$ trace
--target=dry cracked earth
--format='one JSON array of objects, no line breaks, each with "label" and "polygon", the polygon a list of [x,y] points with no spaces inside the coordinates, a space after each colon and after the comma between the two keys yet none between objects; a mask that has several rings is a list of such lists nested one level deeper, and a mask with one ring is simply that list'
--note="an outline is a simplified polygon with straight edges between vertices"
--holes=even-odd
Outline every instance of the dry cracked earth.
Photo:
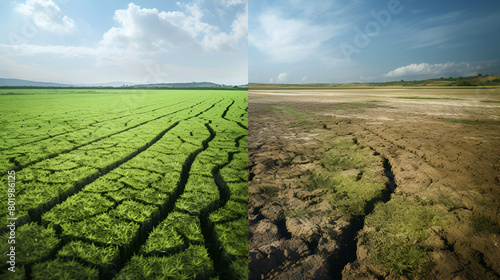
[{"label": "dry cracked earth", "polygon": [[[351,89],[347,90],[327,90],[249,91],[249,279],[500,279],[500,202],[500,152],[500,90],[462,89]],[[443,210],[446,224],[424,228],[425,240],[416,244],[425,249],[425,256],[429,261],[422,265],[419,273],[397,270],[374,260],[372,255],[378,245],[366,239],[374,229],[363,222],[371,216],[374,203],[385,203],[395,199],[414,201]],[[332,148],[327,144],[340,139],[350,142],[372,159],[373,179],[385,183],[386,189],[382,198],[368,206],[366,215],[354,217],[343,214],[334,206],[326,188],[312,189],[307,187],[311,180],[310,171],[321,167],[320,156]],[[364,175],[357,170],[344,170],[360,177]]]}]

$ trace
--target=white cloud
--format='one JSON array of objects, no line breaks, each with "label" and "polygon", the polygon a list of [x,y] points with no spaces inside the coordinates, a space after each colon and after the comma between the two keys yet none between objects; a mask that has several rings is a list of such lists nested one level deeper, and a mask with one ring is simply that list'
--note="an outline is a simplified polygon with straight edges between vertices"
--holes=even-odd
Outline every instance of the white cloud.
[{"label": "white cloud", "polygon": [[284,82],[285,82],[288,76],[288,73],[280,73],[277,78],[277,82],[283,83]]},{"label": "white cloud", "polygon": [[210,49],[221,50],[229,52],[233,52],[237,50],[239,45],[241,41],[247,42],[248,34],[248,6],[245,6],[245,9],[243,13],[237,15],[237,18],[233,22],[231,26],[232,30],[231,33],[220,32],[216,34],[212,34],[211,36],[205,36],[203,42],[206,47]]},{"label": "white cloud", "polygon": [[448,76],[469,76],[476,75],[482,71],[486,71],[496,65],[497,61],[480,61],[478,62],[450,62],[438,64],[431,64],[427,63],[413,64],[403,66],[382,75],[382,76],[386,78],[404,77],[411,76],[429,76],[433,77]]},{"label": "white cloud", "polygon": [[279,14],[268,11],[258,17],[257,21],[260,25],[259,29],[252,33],[249,37],[249,42],[265,53],[275,62],[287,62],[291,63],[310,58],[318,53],[322,43],[332,38],[336,35],[336,31],[340,26],[334,27],[331,25],[315,25],[305,20],[297,19],[289,19],[281,17]]},{"label": "white cloud", "polygon": [[201,49],[201,45],[194,37],[204,28],[197,23],[197,14],[187,17],[184,13],[175,11],[171,12],[160,12],[156,9],[146,9],[131,3],[126,10],[116,10],[114,18],[122,27],[113,27],[104,34],[100,45],[120,49],[124,49],[135,52],[155,52],[160,50],[165,46],[182,48]]},{"label": "white cloud", "polygon": [[165,51],[171,48],[196,50],[201,51],[219,50],[224,51],[234,51],[237,47],[241,39],[245,38],[248,31],[247,22],[248,13],[246,8],[244,13],[239,15],[233,23],[232,32],[228,34],[220,31],[218,27],[209,24],[203,21],[203,13],[196,3],[190,5],[186,5],[186,13],[179,11],[171,11],[167,12],[154,9],[141,8],[141,7],[131,2],[126,10],[116,10],[114,19],[122,26],[112,28],[105,33],[99,45],[129,51],[136,53],[148,53],[161,51]]},{"label": "white cloud", "polygon": [[268,81],[271,83],[285,83],[287,80],[289,76],[289,74],[285,72],[277,75],[277,77],[273,78],[272,78]]},{"label": "white cloud", "polygon": [[51,0],[26,0],[25,4],[17,4],[16,10],[31,19],[36,26],[41,29],[57,33],[70,33],[75,29],[75,25],[73,20],[65,15],[62,15],[61,9]]},{"label": "white cloud", "polygon": [[[210,24],[204,18],[204,14],[211,11],[200,6],[201,1],[195,1],[188,4],[180,3],[178,9],[163,11],[156,9],[149,9],[130,3],[126,9],[115,10],[116,25],[104,32],[100,41],[87,42],[86,46],[52,45],[39,45],[35,43],[9,44],[0,44],[0,69],[4,76],[26,79],[75,83],[120,81],[141,82],[145,80],[157,82],[178,81],[210,81],[228,84],[240,84],[247,83],[248,73],[246,48],[248,31],[248,6],[234,6],[228,9],[233,21],[219,26]],[[29,0],[25,4],[17,5],[22,9],[27,9],[27,4],[61,2],[42,0]],[[55,57],[58,59],[53,63],[45,64],[48,60]],[[10,72],[16,75],[5,75]],[[85,67],[92,67],[88,71]]]}]

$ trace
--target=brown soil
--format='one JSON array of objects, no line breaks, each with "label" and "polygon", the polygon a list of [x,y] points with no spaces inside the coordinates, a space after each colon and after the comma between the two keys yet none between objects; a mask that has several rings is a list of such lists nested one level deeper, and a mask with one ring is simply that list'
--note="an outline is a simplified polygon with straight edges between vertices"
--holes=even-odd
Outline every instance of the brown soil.
[{"label": "brown soil", "polygon": [[[426,242],[433,263],[426,275],[425,279],[500,279],[500,231],[500,150],[500,89],[338,89],[326,90],[250,91],[249,96],[249,239],[249,279],[407,279],[407,277],[379,269],[368,257],[369,247],[357,233],[370,230],[333,208],[322,189],[308,190],[308,171],[319,167],[318,155],[325,151],[325,142],[344,138],[369,148],[379,155],[380,165],[373,167],[382,170],[383,158],[387,159],[397,185],[394,195],[413,197],[443,205],[447,210],[449,226],[432,228],[432,234]],[[483,229],[473,222],[479,217],[493,223],[493,227]],[[296,114],[277,109],[274,104],[292,109]],[[433,99],[405,99],[414,96]]]}]

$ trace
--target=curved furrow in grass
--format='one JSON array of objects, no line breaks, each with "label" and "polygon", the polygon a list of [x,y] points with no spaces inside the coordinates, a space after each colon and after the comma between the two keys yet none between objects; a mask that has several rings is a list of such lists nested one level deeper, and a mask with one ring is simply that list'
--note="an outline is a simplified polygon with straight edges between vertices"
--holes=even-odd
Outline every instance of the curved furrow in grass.
[{"label": "curved furrow in grass", "polygon": [[248,130],[248,126],[243,124],[243,123],[227,118],[226,119],[226,115],[230,109],[230,108],[235,102],[233,99],[232,102],[226,109],[223,113],[221,117],[226,120],[229,121],[234,122],[238,125],[244,129]]},{"label": "curved furrow in grass", "polygon": [[230,108],[235,102],[236,101],[232,100],[231,104],[229,104],[221,116],[222,118],[227,120],[229,120],[225,117]]},{"label": "curved furrow in grass", "polygon": [[30,220],[40,223],[42,214],[49,211],[56,205],[64,201],[69,197],[77,193],[85,186],[95,181],[100,177],[105,175],[136,156],[150,147],[163,137],[166,133],[179,124],[180,121],[177,121],[169,127],[162,131],[146,144],[140,147],[133,152],[121,159],[100,169],[100,171],[95,173],[80,180],[74,184],[72,188],[65,193],[60,195],[60,201],[57,203],[51,201],[44,203],[33,209],[28,210]]},{"label": "curved furrow in grass", "polygon": [[[166,217],[171,213],[175,213],[174,208],[178,199],[182,194],[180,188],[173,186],[179,191],[170,197],[170,192],[165,200],[165,195],[155,199],[151,194],[156,191],[148,192],[147,196],[134,196],[127,198],[119,198],[113,194],[112,188],[104,187],[110,191],[97,190],[95,187],[93,191],[86,189],[90,184],[84,186],[78,194],[85,192],[89,193],[100,194],[105,198],[113,202],[114,207],[104,210],[110,212],[106,219],[98,213],[91,216],[95,219],[86,219],[84,223],[89,225],[94,224],[104,226],[109,224],[113,230],[120,229],[112,224],[118,224],[126,226],[127,233],[120,234],[123,237],[117,236],[117,240],[106,238],[107,234],[90,236],[93,232],[97,233],[104,229],[98,226],[89,231],[84,231],[80,224],[75,230],[67,230],[72,228],[71,222],[66,225],[64,229],[59,229],[56,237],[63,239],[54,247],[49,247],[51,252],[49,257],[38,258],[35,262],[23,268],[26,263],[22,261],[18,264],[20,269],[28,272],[27,278],[41,276],[37,271],[57,263],[64,263],[64,265],[53,267],[57,272],[65,267],[72,270],[74,269],[85,273],[81,275],[88,275],[88,269],[93,270],[100,279],[109,279],[117,274],[121,268],[127,267],[125,272],[118,275],[128,279],[130,272],[137,268],[137,255],[133,256],[141,247],[141,240],[147,240],[155,225],[161,224],[162,219],[159,217]],[[177,121],[183,125],[176,125],[174,131],[167,134],[163,143],[155,143],[149,151],[142,156],[138,157],[137,156],[119,166],[115,166],[114,169],[104,174],[100,174],[93,182],[93,186],[97,179],[107,177],[100,184],[104,186],[108,180],[119,180],[124,184],[120,190],[130,189],[136,193],[147,191],[152,187],[160,193],[168,189],[149,184],[144,190],[143,186],[139,186],[132,181],[122,181],[122,178],[126,178],[128,170],[130,169],[129,178],[139,178],[138,184],[146,177],[138,177],[141,172],[145,172],[154,173],[153,176],[167,177],[171,170],[170,161],[177,154],[188,151],[186,148],[193,147],[188,152],[190,156],[198,152],[195,156],[209,148],[208,141],[212,142],[215,135],[209,135],[202,144],[202,150],[198,149],[194,151],[196,145],[206,135],[206,131],[210,132],[209,128],[214,128],[218,133],[220,128],[223,136],[224,133],[233,133],[240,130],[229,127],[228,129],[219,123],[214,127],[210,121],[205,124],[206,130],[199,128],[195,129],[191,127],[192,123],[184,122],[190,119],[203,127],[203,125],[198,122],[204,119],[212,119],[216,110],[218,116],[224,110],[222,105],[216,106],[224,100],[221,99],[216,102],[206,105],[206,110],[202,111],[194,112],[195,116],[188,117],[183,113],[183,120]],[[197,272],[191,273],[189,269],[185,268],[181,268],[181,274],[185,273],[199,277],[206,278],[218,276],[214,269],[208,252],[204,246],[205,241],[194,241],[188,236],[182,234],[183,243],[187,246],[166,253],[160,252],[156,254],[145,255],[146,267],[152,268],[164,275],[173,275],[162,270],[168,264],[174,264],[180,258],[188,263],[192,260],[196,262],[201,261],[206,264],[202,269],[193,264]],[[147,208],[156,209],[155,212],[148,212],[149,218],[143,219],[139,221],[123,212],[124,208],[118,212],[114,211],[120,206],[125,204],[123,199],[132,204],[142,205],[140,209]],[[188,184],[187,178],[183,180],[181,173],[189,175],[193,173],[190,166],[188,171],[185,166],[189,159],[189,157],[181,157],[186,159],[184,166],[176,165],[177,174],[176,181],[178,177],[177,185],[181,183],[185,186]],[[221,151],[226,151],[224,147],[229,142],[233,142],[234,147],[245,146],[241,140],[246,136],[240,136],[232,140],[228,138],[214,145]],[[65,168],[72,165],[58,165],[65,160],[62,158],[58,161],[49,161],[48,168],[54,166],[55,171]],[[157,173],[158,167],[146,164],[150,159],[155,164],[165,165],[166,171]],[[184,127],[189,127],[194,133],[175,133],[182,131]],[[164,157],[156,158],[161,148],[166,152]],[[182,137],[191,140],[192,136],[198,141],[189,141],[191,144],[185,141],[181,141]],[[137,135],[149,132],[143,129],[144,131],[133,133],[130,135]],[[198,117],[206,113],[210,116],[204,116],[197,120],[193,120],[194,117]],[[220,177],[227,176],[226,172],[221,175],[220,168],[218,173]],[[49,228],[54,227],[45,223],[42,227]],[[212,163],[207,171],[215,170]],[[101,146],[106,150],[109,145],[105,143]],[[34,169],[32,168],[21,173],[31,175],[27,172]],[[219,161],[219,165],[227,166],[230,162],[224,164]],[[30,228],[33,226],[21,226],[20,229],[26,228]],[[166,127],[173,122],[164,122]],[[194,162],[196,158],[191,158],[190,165]],[[96,168],[105,165],[93,164]],[[111,245],[105,240],[110,240],[115,245]],[[139,212],[131,210],[132,208],[126,208],[133,213]],[[57,182],[55,176],[50,182]],[[165,203],[160,205],[159,203],[162,198]],[[200,131],[205,131],[204,135],[199,135]],[[87,149],[83,150],[91,153],[92,149]],[[134,141],[143,144],[145,141]],[[168,152],[172,149],[178,152]],[[83,175],[78,178],[88,178]],[[198,219],[200,216],[190,216]],[[236,152],[232,152],[231,156],[234,156]],[[36,168],[45,168],[41,165]],[[102,162],[111,163],[109,160]],[[226,221],[232,222],[233,218]],[[103,223],[103,221],[109,221],[109,223]],[[24,235],[22,244],[26,238]],[[107,259],[101,261],[101,257]],[[107,228],[106,233],[111,229]],[[164,183],[163,178],[160,183]],[[211,209],[221,209],[219,207]],[[200,231],[200,236],[204,239]],[[131,266],[126,264],[131,262]],[[172,145],[174,142],[179,144]],[[44,262],[40,260],[49,260]],[[89,233],[88,237],[85,232]]]},{"label": "curved furrow in grass", "polygon": [[11,169],[18,172],[25,168],[30,166],[48,159],[54,158],[62,154],[69,153],[80,148],[84,147],[102,140],[128,131],[141,126],[149,123],[166,117],[177,113],[182,111],[187,110],[203,103],[205,101],[202,101],[191,106],[187,108],[180,109],[176,111],[145,121],[138,124],[122,130],[109,134],[87,142],[59,152],[50,154],[35,160],[23,165],[17,165]]},{"label": "curved furrow in grass", "polygon": [[235,272],[230,270],[230,262],[225,255],[227,255],[222,245],[215,234],[214,224],[209,221],[209,215],[212,213],[225,206],[231,195],[228,187],[226,183],[222,178],[220,171],[223,168],[231,162],[235,152],[229,152],[227,161],[221,165],[216,165],[211,171],[214,181],[218,188],[220,195],[219,201],[217,207],[208,207],[201,211],[200,218],[202,233],[205,239],[209,253],[212,259],[221,279],[229,279],[236,274]]},{"label": "curved furrow in grass", "polygon": [[[131,220],[126,217],[119,217],[110,212],[124,204],[117,201],[113,202],[114,206],[105,210],[109,217],[117,217],[109,221],[109,223],[127,225],[137,225],[129,234],[124,245],[116,245],[115,253],[107,254],[108,261],[105,264],[98,261],[91,266],[98,267],[99,271],[100,279],[109,279],[117,273],[116,266],[123,267],[125,263],[140,246],[141,240],[145,240],[151,229],[161,221],[160,216],[165,217],[173,208],[175,199],[180,196],[189,176],[190,166],[197,154],[208,148],[208,142],[212,140],[215,135],[208,135],[207,139],[200,143],[202,147],[191,153],[187,157],[182,168],[182,173],[177,184],[178,186],[174,198],[170,197],[159,207],[154,205],[156,209],[149,218],[141,222]],[[78,243],[85,247],[93,246],[94,256],[99,255],[102,250],[106,250],[111,245],[106,242],[102,242],[85,234],[84,235],[78,234],[74,235],[75,232],[70,230],[73,226],[82,227],[78,224],[86,224],[93,223],[96,218],[102,218],[104,213],[102,211],[94,215],[95,219],[85,219],[73,225],[62,222],[63,228],[48,221],[42,221],[42,225],[37,227],[56,228],[57,236],[60,240],[56,246],[50,249],[50,253],[36,260],[37,266],[45,261],[52,262],[54,259],[59,260],[63,256],[68,256],[64,259],[69,260],[75,258],[75,253],[77,261],[84,257],[89,258],[88,254],[74,249],[64,254],[61,248],[71,247],[73,244]],[[34,263],[23,263],[21,260],[20,264],[24,267],[29,279]],[[82,205],[76,201],[79,207],[92,207],[92,202],[88,205]],[[56,213],[51,217],[57,217],[58,213]],[[26,226],[20,228],[31,228]],[[122,244],[116,240],[117,244]]]},{"label": "curved furrow in grass", "polygon": [[[219,197],[215,203],[211,203],[204,208],[199,213],[202,233],[205,239],[210,257],[213,261],[217,274],[220,279],[246,279],[246,267],[244,272],[241,271],[242,263],[246,264],[248,252],[246,251],[243,258],[237,254],[232,254],[229,252],[234,252],[234,243],[241,245],[242,241],[237,239],[242,237],[237,234],[237,238],[232,239],[233,244],[227,243],[223,231],[227,228],[229,220],[225,220],[226,224],[218,224],[215,222],[220,215],[210,216],[217,213],[228,211],[234,216],[233,222],[241,224],[241,216],[238,222],[236,215],[233,210],[234,200],[229,206],[228,202],[232,196],[231,189],[221,174],[221,171],[233,162],[234,155],[239,153],[241,149],[239,141],[248,135],[244,134],[237,137],[233,138],[234,146],[237,150],[232,149],[227,152],[227,158],[224,162],[216,164],[210,171],[214,182],[217,187],[219,193]],[[225,109],[219,118],[230,123],[234,125],[236,122],[226,118],[226,116],[236,101],[233,100]],[[224,133],[234,133],[234,130],[228,129],[225,125],[219,124],[215,127],[222,130],[220,132],[222,136],[221,143],[225,143]],[[213,148],[221,148],[220,144],[215,144]],[[246,249],[248,238],[243,242]],[[247,218],[243,222],[247,227]],[[246,214],[246,205],[243,209]],[[216,132],[212,130],[211,133],[216,134]],[[214,159],[214,163],[219,161]],[[226,209],[226,205],[231,207]]]},{"label": "curved furrow in grass", "polygon": [[161,221],[165,220],[169,214],[173,211],[177,201],[183,193],[191,172],[191,167],[197,156],[208,148],[209,144],[215,137],[215,133],[210,126],[208,122],[204,125],[211,134],[206,139],[202,141],[202,147],[189,154],[183,164],[181,174],[175,191],[170,200],[163,205],[160,210],[160,215],[156,221],[147,225],[139,230],[141,231],[138,235],[138,241],[133,245],[134,249],[124,252],[121,263],[117,267],[118,274],[127,264],[127,261],[131,260],[133,255],[137,255],[140,249],[146,242],[153,230],[155,228],[159,225]]},{"label": "curved furrow in grass", "polygon": [[241,135],[235,138],[235,147],[238,148],[240,147],[240,145],[239,141],[244,138],[249,136],[247,135],[249,134],[245,134]]},{"label": "curved furrow in grass", "polygon": [[242,128],[246,130],[248,130],[248,126],[243,124],[243,123],[237,121],[233,121],[237,124]]},{"label": "curved furrow in grass", "polygon": [[[72,133],[76,133],[80,131],[88,129],[89,126],[93,126],[96,124],[101,124],[111,120],[127,117],[128,115],[116,117],[110,119],[102,120],[95,120],[91,123],[87,121],[83,127],[79,128],[73,129],[70,124],[82,123],[78,121],[83,115],[88,119],[94,119],[99,116],[101,118],[102,118],[101,114],[97,114],[89,115],[85,114],[86,110],[77,116],[73,116],[72,115],[73,119],[67,119],[66,116],[63,117],[64,123],[70,125],[70,129],[63,132],[57,133],[54,134],[50,132],[46,132],[47,127],[41,127],[37,130],[45,132],[48,136],[45,137],[37,135],[33,135],[29,138],[22,138],[22,140],[29,140],[25,142],[7,147],[8,148],[2,147],[1,151],[36,143],[56,137],[67,134]],[[42,123],[48,122],[50,124],[52,119],[56,120],[64,114],[58,114],[57,118],[53,116],[48,119],[49,116],[44,116],[46,119]],[[31,121],[30,123],[26,124],[22,122],[14,126],[18,128],[31,123],[36,123],[31,119],[27,119]],[[118,114],[122,114],[122,112],[127,112],[130,110],[125,110],[117,113],[110,112],[109,115],[115,116]],[[56,124],[50,125],[51,126],[48,128],[52,128],[57,125],[57,121]],[[152,111],[146,111],[141,113],[148,113]],[[130,114],[135,116],[137,114]],[[33,138],[37,138],[34,141]],[[6,140],[12,140],[11,138]]]},{"label": "curved furrow in grass", "polygon": [[[9,150],[15,148],[33,144],[60,136],[65,135],[76,132],[89,129],[89,127],[84,127],[82,128],[76,129],[69,131],[67,131],[52,135],[34,140],[27,142],[22,143],[5,148],[0,148],[0,151]],[[182,101],[177,103],[164,106],[154,109],[150,111],[143,112],[131,114],[121,116],[112,118],[105,120],[95,122],[91,124],[90,125],[90,126],[94,126],[97,124],[103,123],[114,120],[135,115],[150,113],[158,110],[163,109],[177,105],[178,105],[187,101]],[[144,107],[148,107],[149,106],[144,106],[136,109],[137,110]],[[202,101],[203,102],[207,100]]]},{"label": "curved furrow in grass", "polygon": [[[227,160],[215,166],[211,171],[213,179],[219,190],[220,198],[217,207],[213,208],[208,208],[200,216],[203,234],[207,239],[207,244],[209,244],[209,252],[214,258],[214,265],[219,272],[218,276],[222,279],[247,279],[247,275],[248,265],[247,261],[248,251],[248,231],[247,203],[248,191],[247,186],[248,178],[242,178],[248,176],[247,165],[247,159],[242,163],[241,153],[247,155],[247,151],[240,147],[239,140],[247,136],[246,134],[238,137],[234,140],[236,149],[227,153]],[[246,198],[240,201],[242,195]],[[235,175],[239,173],[243,173],[238,176]],[[247,190],[242,192],[241,188]],[[240,184],[238,180],[243,180]]]},{"label": "curved furrow in grass", "polygon": [[[49,211],[56,205],[64,201],[69,197],[79,192],[84,187],[90,184],[99,178],[105,175],[119,166],[125,163],[150,147],[160,139],[171,129],[182,121],[187,121],[193,117],[189,117],[187,118],[176,122],[169,127],[158,134],[154,138],[132,152],[124,156],[119,161],[114,161],[102,167],[99,167],[99,171],[90,173],[86,176],[75,182],[67,182],[71,185],[64,188],[59,195],[52,195],[50,200],[44,194],[44,198],[32,208],[27,210],[29,216],[22,216],[18,221],[19,224],[23,224],[32,221],[41,222],[41,215]],[[210,107],[200,112],[199,115],[212,109],[215,106],[210,106]],[[23,192],[19,192],[19,196]]]},{"label": "curved furrow in grass", "polygon": [[[19,195],[23,195],[25,191],[30,193],[29,201],[27,201],[26,207],[33,204],[38,205],[39,200],[36,196],[40,193],[44,198],[51,194],[44,192],[43,185],[54,184],[51,188],[60,193],[64,192],[76,181],[82,179],[100,169],[115,162],[114,155],[119,158],[123,158],[129,153],[136,150],[139,145],[143,145],[150,140],[148,136],[151,128],[155,128],[150,125],[141,130],[132,130],[122,137],[115,137],[85,148],[80,149],[68,154],[62,154],[53,160],[49,160],[42,162],[31,168],[27,168],[22,177],[21,187],[15,192]],[[130,142],[120,144],[116,151],[106,152],[111,147],[107,144],[119,143],[124,139],[128,139]],[[172,124],[175,119],[166,121],[165,127]],[[60,170],[52,174],[45,169]],[[182,117],[186,120],[192,119],[184,113]],[[210,110],[213,106],[209,108],[204,107],[202,113]],[[36,179],[40,184],[34,185]],[[78,165],[77,169],[71,168]],[[70,169],[74,171],[67,171]],[[94,160],[95,157],[99,157]]]},{"label": "curved furrow in grass", "polygon": [[202,111],[195,115],[187,118],[186,120],[188,120],[192,118],[196,118],[203,114],[207,112],[211,109],[215,107],[217,104],[221,103],[224,99],[223,97],[222,99],[218,101],[213,104],[207,109],[203,111]]}]

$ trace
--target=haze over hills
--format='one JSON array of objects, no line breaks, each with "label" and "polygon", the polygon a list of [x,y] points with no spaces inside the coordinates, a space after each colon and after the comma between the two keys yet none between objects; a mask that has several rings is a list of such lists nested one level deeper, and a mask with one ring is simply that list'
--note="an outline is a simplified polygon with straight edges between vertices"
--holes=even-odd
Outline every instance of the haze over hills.
[{"label": "haze over hills", "polygon": [[63,87],[72,86],[69,84],[53,83],[49,82],[45,82],[33,81],[18,79],[12,79],[0,78],[0,86],[7,86],[11,87],[24,86],[33,86],[37,87],[41,86],[42,87]]},{"label": "haze over hills", "polygon": [[[12,79],[0,78],[0,87],[152,87],[150,88],[159,87],[165,87],[180,88],[185,87],[194,88],[192,87],[201,88],[208,88],[212,87],[216,88],[221,87],[228,87],[228,85],[223,85],[211,82],[200,82],[178,83],[172,83],[140,84],[125,82],[111,82],[107,83],[87,84],[67,84],[47,82],[32,81],[28,80],[16,79]],[[246,87],[246,85],[238,85],[238,87]]]},{"label": "haze over hills", "polygon": [[70,87],[91,86],[116,87],[126,85],[134,85],[133,83],[121,82],[100,83],[98,84],[68,84],[48,82],[33,81],[20,79],[16,79],[0,78],[0,86],[17,87],[33,86],[34,87]]}]

